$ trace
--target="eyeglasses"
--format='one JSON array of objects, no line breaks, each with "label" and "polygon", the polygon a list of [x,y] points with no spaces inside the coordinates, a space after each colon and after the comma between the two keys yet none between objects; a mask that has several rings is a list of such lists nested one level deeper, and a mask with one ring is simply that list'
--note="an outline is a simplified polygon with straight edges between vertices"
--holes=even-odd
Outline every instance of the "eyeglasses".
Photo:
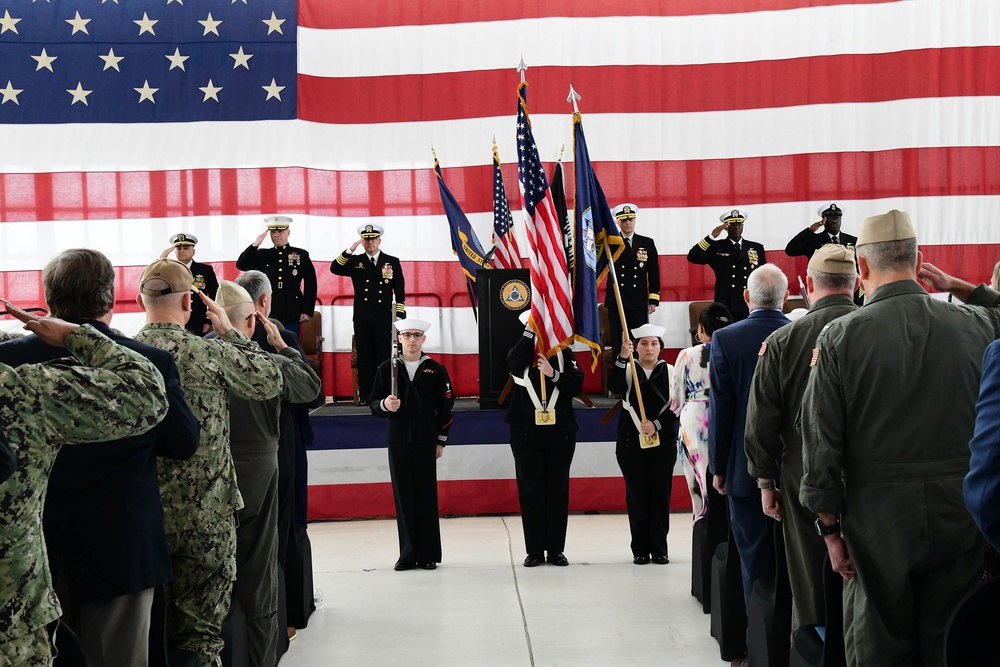
[{"label": "eyeglasses", "polygon": [[418,332],[402,332],[398,335],[405,339],[417,339],[422,338],[425,334]]}]

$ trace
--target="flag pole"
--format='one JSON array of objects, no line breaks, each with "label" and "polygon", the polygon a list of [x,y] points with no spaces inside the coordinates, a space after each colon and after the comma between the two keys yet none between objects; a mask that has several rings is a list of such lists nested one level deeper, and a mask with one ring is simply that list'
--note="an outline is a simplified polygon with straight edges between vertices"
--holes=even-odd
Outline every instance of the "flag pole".
[{"label": "flag pole", "polygon": [[[605,239],[604,246],[604,250],[607,254],[610,276],[611,276],[617,308],[621,323],[623,335],[630,333],[628,329],[621,298],[619,286],[613,260],[607,239]],[[639,405],[641,421],[645,422],[647,419],[641,395],[637,370],[634,356],[630,355],[628,360],[635,390],[637,401]],[[655,436],[650,438],[649,442],[655,442]],[[621,341],[617,341],[620,350]],[[648,437],[640,434],[644,438]]]}]

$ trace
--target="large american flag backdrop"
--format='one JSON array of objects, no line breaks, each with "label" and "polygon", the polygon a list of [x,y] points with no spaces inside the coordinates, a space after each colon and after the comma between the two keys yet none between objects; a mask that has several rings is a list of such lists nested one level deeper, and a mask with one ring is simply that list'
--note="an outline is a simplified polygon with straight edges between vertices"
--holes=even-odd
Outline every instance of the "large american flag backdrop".
[{"label": "large american flag backdrop", "polygon": [[[748,209],[747,237],[764,243],[773,261],[793,275],[805,266],[780,252],[789,238],[814,220],[819,204],[835,200],[846,209],[845,230],[856,234],[862,217],[896,207],[912,213],[926,259],[971,280],[987,280],[1000,249],[1000,3],[990,0],[632,0],[626,3],[585,0],[470,2],[466,0],[299,0],[4,0],[0,10],[0,294],[24,306],[42,305],[40,270],[55,252],[73,246],[99,247],[120,267],[116,324],[129,334],[142,324],[134,303],[137,276],[179,230],[198,235],[197,259],[214,263],[221,278],[236,277],[235,259],[263,228],[262,215],[293,214],[291,242],[309,249],[318,266],[326,343],[326,392],[349,395],[352,286],[327,272],[328,261],[354,241],[359,223],[384,226],[383,249],[400,257],[406,277],[408,314],[433,322],[426,349],[449,367],[458,395],[477,394],[477,330],[461,270],[453,255],[432,167],[431,144],[449,159],[443,176],[481,238],[491,237],[493,218],[492,138],[503,156],[516,156],[514,117],[518,59],[527,61],[534,137],[549,172],[563,145],[572,146],[572,107],[565,102],[570,83],[581,94],[593,167],[612,205],[629,200],[639,206],[638,232],[653,237],[660,252],[661,304],[651,321],[667,326],[668,357],[687,344],[687,302],[711,297],[713,278],[706,268],[687,264],[686,251],[715,226],[720,210]],[[509,200],[518,203],[516,162],[503,165]]]}]

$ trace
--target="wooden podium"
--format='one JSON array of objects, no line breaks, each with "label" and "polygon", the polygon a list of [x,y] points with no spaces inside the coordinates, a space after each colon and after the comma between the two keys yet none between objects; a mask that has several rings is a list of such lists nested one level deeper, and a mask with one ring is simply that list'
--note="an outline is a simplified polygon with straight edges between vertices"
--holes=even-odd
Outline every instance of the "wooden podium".
[{"label": "wooden podium", "polygon": [[531,289],[528,269],[494,269],[479,271],[476,275],[478,308],[479,344],[479,401],[481,409],[500,409],[499,398],[510,376],[506,358],[507,353],[523,333],[524,327],[518,319],[522,312],[530,307]]}]

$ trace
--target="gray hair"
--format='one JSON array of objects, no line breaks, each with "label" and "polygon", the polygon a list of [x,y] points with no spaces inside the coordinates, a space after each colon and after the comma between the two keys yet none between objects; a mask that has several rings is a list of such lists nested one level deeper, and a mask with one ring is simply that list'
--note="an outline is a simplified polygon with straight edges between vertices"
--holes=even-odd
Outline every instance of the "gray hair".
[{"label": "gray hair", "polygon": [[763,309],[776,309],[781,308],[788,288],[788,281],[783,272],[776,266],[772,264],[764,264],[752,272],[747,281],[747,289],[749,293],[749,300],[753,307]]},{"label": "gray hair", "polygon": [[42,276],[46,302],[53,316],[65,319],[94,319],[102,317],[114,308],[115,270],[109,259],[97,250],[79,248],[66,250],[53,257],[43,269]]},{"label": "gray hair", "polygon": [[807,268],[807,275],[813,279],[815,288],[818,290],[846,294],[852,294],[856,283],[857,273],[845,274],[839,274],[820,271],[815,269]]},{"label": "gray hair", "polygon": [[992,278],[990,284],[991,288],[995,290],[1000,291],[1000,261],[995,266],[993,272]]},{"label": "gray hair", "polygon": [[864,258],[871,269],[877,272],[885,272],[895,270],[912,270],[916,268],[918,246],[916,238],[872,243],[857,247],[857,255]]},{"label": "gray hair", "polygon": [[239,275],[234,282],[247,291],[254,303],[257,303],[263,295],[272,293],[272,287],[269,279],[263,272],[255,270],[250,270]]}]

